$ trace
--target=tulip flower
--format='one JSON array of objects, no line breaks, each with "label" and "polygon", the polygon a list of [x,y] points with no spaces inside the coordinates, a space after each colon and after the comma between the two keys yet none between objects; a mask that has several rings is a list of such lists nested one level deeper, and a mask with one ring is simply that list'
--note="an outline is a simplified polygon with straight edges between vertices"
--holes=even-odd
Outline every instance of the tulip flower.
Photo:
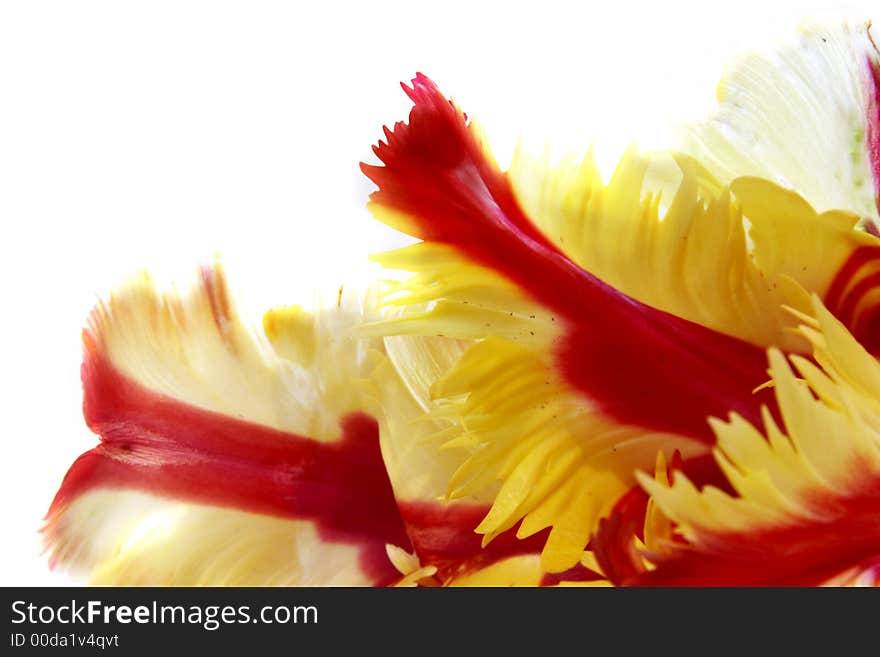
[{"label": "tulip flower", "polygon": [[368,205],[377,219],[419,240],[375,259],[411,276],[377,284],[362,298],[346,294],[311,313],[297,306],[269,310],[261,327],[247,327],[234,309],[219,262],[204,268],[188,292],[159,292],[147,274],[134,277],[95,310],[84,333],[84,415],[101,443],[74,462],[49,510],[44,531],[52,563],[102,584],[253,585],[875,585],[880,579],[880,238],[876,237],[880,183],[880,57],[867,27],[804,25],[794,41],[773,53],[750,55],[728,72],[720,87],[717,114],[685,129],[670,152],[626,151],[607,183],[590,155],[557,162],[519,150],[508,172],[497,166],[478,127],[423,74],[403,88],[414,104],[407,121],[395,124],[374,149],[380,164],[361,167],[377,187]]}]

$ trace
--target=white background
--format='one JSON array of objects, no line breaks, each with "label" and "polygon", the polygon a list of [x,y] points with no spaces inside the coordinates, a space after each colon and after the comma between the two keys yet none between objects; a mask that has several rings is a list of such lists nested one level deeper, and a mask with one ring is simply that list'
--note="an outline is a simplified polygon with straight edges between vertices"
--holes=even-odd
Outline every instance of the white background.
[{"label": "white background", "polygon": [[357,169],[386,124],[404,118],[410,106],[397,84],[422,70],[485,126],[503,164],[518,134],[579,148],[598,137],[601,154],[610,159],[635,135],[643,146],[664,142],[664,128],[673,118],[696,117],[710,111],[723,62],[742,48],[785,34],[805,16],[840,13],[866,19],[869,3],[745,2],[609,2],[457,3],[161,2],[3,2],[0,11],[0,393],[3,426],[0,585],[50,585],[69,581],[48,571],[36,531],[68,464],[97,441],[81,421],[80,330],[92,303],[127,272],[144,266],[159,273],[161,280],[182,279],[219,251],[246,312],[254,317],[270,305],[305,301],[313,285],[361,281],[372,274],[365,255],[395,244],[400,238],[371,220],[363,208],[370,186]]}]

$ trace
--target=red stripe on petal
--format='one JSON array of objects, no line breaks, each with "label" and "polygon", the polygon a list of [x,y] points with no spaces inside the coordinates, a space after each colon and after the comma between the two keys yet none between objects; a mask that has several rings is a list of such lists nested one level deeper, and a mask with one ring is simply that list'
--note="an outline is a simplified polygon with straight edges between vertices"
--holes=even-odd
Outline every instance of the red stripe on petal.
[{"label": "red stripe on petal", "polygon": [[213,318],[218,331],[221,335],[226,336],[228,331],[227,327],[231,315],[229,293],[225,281],[216,268],[204,266],[200,270],[200,277],[210,304]]},{"label": "red stripe on petal", "polygon": [[862,246],[852,252],[836,274],[823,299],[825,305],[849,330],[853,335],[868,351],[876,356],[880,354],[880,247],[872,246]]},{"label": "red stripe on petal", "polygon": [[616,503],[611,513],[600,521],[599,525],[591,540],[589,547],[594,552],[597,562],[610,581],[615,584],[637,576],[642,572],[641,560],[635,550],[633,539],[637,537],[643,540],[643,531],[648,500],[647,494],[640,488],[634,487]]},{"label": "red stripe on petal", "polygon": [[876,194],[876,202],[878,210],[880,210],[880,66],[870,54],[867,58],[868,68],[870,72],[868,79],[867,136],[869,153]]},{"label": "red stripe on petal", "polygon": [[[644,530],[648,496],[644,490],[636,486],[618,500],[608,517],[601,520],[589,546],[594,553],[598,563],[609,580],[616,585],[639,578],[644,571],[643,562],[633,543],[634,537],[644,541]],[[670,484],[674,481],[676,472],[683,472],[693,484],[699,488],[711,485],[731,495],[736,495],[711,453],[683,460],[677,449],[670,460],[667,475]]]},{"label": "red stripe on petal", "polygon": [[447,582],[457,577],[480,569],[507,558],[527,554],[540,554],[549,534],[548,529],[522,540],[516,538],[517,526],[501,534],[485,547],[481,547],[482,536],[475,533],[474,529],[489,511],[489,506],[473,504],[444,505],[430,502],[405,502],[400,505],[401,516],[407,527],[413,547],[422,565],[432,565],[438,568],[436,578],[442,582]]},{"label": "red stripe on petal", "polygon": [[575,582],[598,581],[605,579],[603,576],[587,568],[580,564],[568,570],[561,573],[545,574],[540,582],[540,586],[555,586],[564,582]]},{"label": "red stripe on petal", "polygon": [[85,393],[84,411],[89,427],[101,436],[102,444],[81,456],[70,468],[50,508],[49,517],[82,493],[97,488],[128,488],[182,500],[313,522],[322,540],[356,544],[361,550],[362,567],[377,584],[389,584],[400,577],[385,555],[386,542],[409,549],[410,544],[400,518],[379,447],[377,422],[365,414],[353,414],[341,419],[342,439],[332,443],[323,443],[200,409],[151,391],[117,371],[87,333],[83,378]]},{"label": "red stripe on petal", "polygon": [[810,498],[811,509],[827,513],[831,520],[823,522],[804,523],[776,529],[724,534],[712,534],[713,544],[725,546],[723,553],[712,551],[702,552],[684,545],[674,552],[672,557],[658,562],[655,570],[637,575],[623,582],[630,585],[687,586],[814,586],[826,582],[859,565],[880,557],[880,477],[864,464],[855,463],[849,470],[855,480],[862,479],[865,483],[856,491],[841,495],[828,494]]},{"label": "red stripe on petal", "polygon": [[[569,382],[620,422],[692,436],[710,443],[715,441],[705,417],[735,411],[757,423],[759,400],[750,392],[766,380],[766,359],[762,349],[644,305],[612,288],[573,263],[538,230],[518,205],[507,177],[488,156],[460,110],[444,97],[428,78],[418,74],[411,89],[404,87],[414,102],[408,124],[399,123],[374,150],[385,167],[362,165],[363,172],[380,187],[371,200],[412,217],[414,236],[451,245],[472,260],[504,275],[537,301],[567,321],[568,332],[557,348],[558,363]],[[773,406],[770,394],[761,400]]]},{"label": "red stripe on petal", "polygon": [[876,271],[863,277],[863,278],[853,285],[843,298],[840,304],[838,313],[835,314],[838,319],[847,326],[854,326],[860,302],[864,296],[874,289],[880,287],[880,271]]},{"label": "red stripe on petal", "polygon": [[859,270],[866,266],[880,262],[880,247],[870,246],[863,246],[854,250],[844,263],[833,279],[823,299],[823,303],[831,310],[835,309],[839,310],[845,302],[845,294],[856,278]]}]

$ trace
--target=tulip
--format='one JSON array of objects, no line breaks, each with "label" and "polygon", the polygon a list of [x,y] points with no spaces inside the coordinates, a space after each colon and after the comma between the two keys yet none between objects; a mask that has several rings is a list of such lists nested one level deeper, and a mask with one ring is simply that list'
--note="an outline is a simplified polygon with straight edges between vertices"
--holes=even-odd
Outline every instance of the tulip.
[{"label": "tulip", "polygon": [[205,585],[875,585],[880,579],[880,278],[880,57],[866,26],[803,25],[795,40],[771,54],[751,54],[729,71],[719,87],[719,110],[706,121],[683,128],[676,148],[665,152],[627,151],[606,183],[591,155],[557,161],[519,149],[508,172],[496,165],[478,126],[421,73],[405,89],[414,107],[374,148],[380,164],[361,167],[377,187],[368,204],[375,218],[419,240],[374,259],[410,277],[378,283],[360,298],[349,294],[311,313],[298,306],[269,310],[261,328],[246,326],[234,308],[220,263],[205,267],[188,292],[159,292],[147,274],[134,277],[95,310],[84,333],[84,418],[102,442],[74,462],[49,510],[44,531],[51,562],[102,584]]}]

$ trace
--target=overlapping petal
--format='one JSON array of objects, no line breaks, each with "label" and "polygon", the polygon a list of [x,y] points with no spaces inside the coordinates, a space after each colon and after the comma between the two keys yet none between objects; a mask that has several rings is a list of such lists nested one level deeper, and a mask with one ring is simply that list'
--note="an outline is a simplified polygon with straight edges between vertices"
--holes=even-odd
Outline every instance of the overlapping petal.
[{"label": "overlapping petal", "polygon": [[[410,280],[392,287],[385,301],[397,309],[376,331],[481,339],[431,388],[433,398],[444,403],[433,414],[454,421],[441,435],[447,447],[471,450],[450,480],[449,496],[485,491],[501,481],[491,509],[477,528],[486,542],[517,524],[521,538],[551,526],[542,561],[549,571],[561,571],[576,564],[593,537],[601,557],[610,558],[609,544],[632,537],[601,522],[624,518],[619,502],[633,494],[632,518],[641,523],[650,502],[632,486],[634,471],[645,470],[658,451],[677,454],[712,481],[720,472],[700,456],[710,416],[726,414],[737,404],[757,422],[760,351],[696,326],[696,322],[757,345],[781,347],[789,352],[806,351],[809,344],[791,330],[784,304],[804,309],[812,292],[831,296],[845,263],[861,250],[875,250],[877,239],[855,229],[859,217],[846,211],[816,212],[798,193],[757,178],[739,178],[725,188],[691,160],[680,155],[681,183],[664,213],[644,182],[651,158],[628,154],[606,186],[589,158],[566,169],[535,176],[535,166],[513,168],[518,187],[496,167],[474,126],[422,76],[407,90],[415,104],[408,124],[397,124],[375,151],[385,166],[364,168],[380,189],[372,198],[375,215],[425,241],[388,257],[385,263],[418,273]],[[745,397],[724,399],[725,412],[717,412],[731,368]],[[713,383],[704,387],[720,398],[696,400],[687,386],[691,376]],[[670,415],[659,422],[651,402],[663,385],[670,393],[662,407]],[[628,387],[619,382],[642,347],[647,349]],[[640,330],[647,324],[663,328],[665,339],[654,341]],[[631,303],[627,313],[614,314],[615,302]],[[621,398],[628,400],[629,415],[618,414]],[[721,353],[728,355],[725,368],[712,364]],[[674,360],[680,369],[674,374],[661,368]],[[703,340],[712,347],[694,349]],[[655,391],[639,387],[653,382]],[[682,420],[692,412],[694,424]]]},{"label": "overlapping petal", "polygon": [[721,82],[719,113],[685,133],[682,153],[627,153],[605,183],[590,156],[554,163],[519,152],[509,173],[499,169],[475,125],[422,74],[404,89],[414,103],[408,122],[397,123],[374,150],[382,166],[361,166],[378,187],[369,205],[377,218],[421,240],[375,259],[413,275],[312,313],[296,305],[267,312],[262,332],[248,328],[234,311],[220,266],[206,268],[188,293],[158,292],[148,277],[135,278],[95,311],[85,334],[85,416],[102,443],[74,463],[48,513],[45,536],[54,564],[86,572],[95,582],[145,584],[383,584],[416,585],[697,584],[877,584],[880,530],[874,515],[880,501],[880,239],[875,238],[880,174],[879,58],[867,28],[805,26],[796,41],[775,54],[747,57]]},{"label": "overlapping petal", "polygon": [[[383,340],[358,338],[351,332],[371,311],[350,295],[341,296],[339,305],[310,314],[297,306],[274,309],[264,317],[265,336],[243,324],[230,299],[220,265],[202,270],[198,283],[186,293],[159,292],[147,275],[133,278],[96,309],[85,333],[83,376],[86,419],[102,443],[79,458],[70,469],[48,513],[44,532],[53,565],[87,575],[93,583],[141,585],[374,585],[416,582],[450,585],[458,581],[499,585],[529,564],[530,580],[541,581],[540,543],[519,541],[511,534],[485,551],[473,529],[490,501],[473,497],[457,505],[438,500],[460,458],[419,440],[437,429],[422,418],[426,401],[418,386],[433,370],[413,371],[428,358],[439,373],[461,352],[461,345],[445,340],[390,338],[388,352]],[[400,557],[412,550],[410,562]]]},{"label": "overlapping petal", "polygon": [[703,585],[805,585],[876,582],[876,565],[880,550],[880,524],[877,513],[880,493],[880,365],[814,297],[814,314],[801,329],[813,345],[815,362],[795,355],[787,359],[777,350],[770,351],[770,367],[782,417],[781,426],[767,414],[760,428],[733,414],[727,422],[713,422],[719,440],[713,454],[735,493],[731,494],[710,486],[699,491],[683,473],[673,474],[673,483],[640,475],[641,482],[661,513],[672,522],[650,542],[647,557],[654,568],[631,579],[632,583]]},{"label": "overlapping petal", "polygon": [[[508,178],[493,163],[477,132],[423,75],[407,90],[415,104],[408,124],[398,123],[376,150],[385,167],[363,167],[379,187],[371,204],[378,217],[425,240],[379,260],[417,273],[412,279],[390,287],[385,298],[393,317],[372,327],[375,334],[402,333],[466,339],[482,338],[431,388],[433,398],[443,403],[432,415],[449,419],[453,426],[439,434],[449,448],[466,448],[470,453],[450,481],[449,496],[474,494],[502,481],[491,510],[477,528],[488,540],[518,524],[521,538],[552,526],[544,552],[544,566],[560,572],[577,564],[598,521],[634,483],[633,471],[653,462],[657,449],[664,445],[693,455],[705,450],[709,415],[735,407],[757,418],[758,403],[752,391],[766,379],[761,349],[638,302],[605,284],[574,261],[523,212]],[[611,190],[649,225],[652,218],[636,174],[632,184]],[[714,381],[711,389],[697,382],[704,377]]]}]

